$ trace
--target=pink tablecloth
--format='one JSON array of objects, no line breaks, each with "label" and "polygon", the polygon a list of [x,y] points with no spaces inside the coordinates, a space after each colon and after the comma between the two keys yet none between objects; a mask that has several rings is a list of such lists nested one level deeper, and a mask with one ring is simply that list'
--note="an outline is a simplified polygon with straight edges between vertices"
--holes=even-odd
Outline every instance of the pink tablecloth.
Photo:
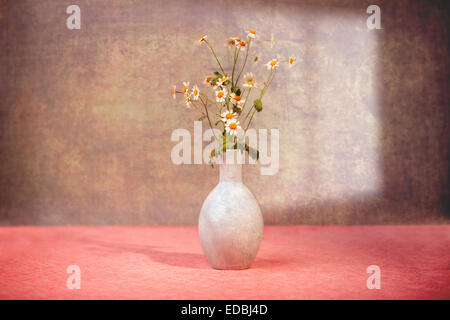
[{"label": "pink tablecloth", "polygon": [[[0,227],[0,299],[7,299],[450,299],[450,239],[450,226],[270,226],[265,228],[261,248],[252,268],[244,271],[220,271],[210,268],[202,252],[196,227],[139,227],[122,226],[118,227]],[[381,289],[368,289],[366,283],[368,276],[366,270],[369,265],[378,265],[381,271]],[[68,289],[65,282],[69,276],[66,271],[69,265],[80,266],[80,289]]]}]

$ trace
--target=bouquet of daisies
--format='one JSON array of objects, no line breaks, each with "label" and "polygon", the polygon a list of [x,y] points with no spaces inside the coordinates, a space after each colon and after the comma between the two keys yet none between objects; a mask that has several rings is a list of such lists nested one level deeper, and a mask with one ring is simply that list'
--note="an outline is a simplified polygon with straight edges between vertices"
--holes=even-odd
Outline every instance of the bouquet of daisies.
[{"label": "bouquet of daisies", "polygon": [[[215,132],[222,132],[219,135],[215,134],[219,147],[211,152],[212,158],[231,149],[240,149],[248,152],[251,157],[257,160],[259,156],[258,150],[250,147],[244,141],[245,134],[253,120],[255,113],[263,110],[262,100],[268,88],[272,82],[281,63],[285,63],[290,66],[294,65],[296,59],[292,57],[287,58],[280,56],[269,60],[265,65],[267,69],[267,76],[264,82],[259,83],[252,72],[244,72],[249,65],[250,48],[253,42],[257,41],[257,32],[250,28],[245,39],[238,36],[229,38],[226,43],[229,53],[230,68],[226,72],[206,34],[198,39],[199,46],[203,44],[209,48],[217,63],[219,69],[211,75],[205,77],[204,84],[209,88],[201,90],[196,84],[190,87],[190,82],[184,82],[181,91],[174,85],[172,92],[175,100],[177,94],[182,94],[187,108],[195,110],[201,114],[199,121],[207,120],[210,128]],[[260,56],[255,56],[251,59],[255,64],[260,61]],[[274,43],[273,35],[271,40],[262,40]]]}]

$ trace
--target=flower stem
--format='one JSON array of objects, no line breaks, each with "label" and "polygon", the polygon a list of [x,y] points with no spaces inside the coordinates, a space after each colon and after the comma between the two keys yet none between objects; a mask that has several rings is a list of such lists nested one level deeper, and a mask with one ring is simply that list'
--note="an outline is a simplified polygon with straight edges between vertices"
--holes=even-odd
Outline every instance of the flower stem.
[{"label": "flower stem", "polygon": [[196,104],[196,103],[195,101],[191,101],[191,103],[195,110],[199,112],[201,114],[203,115],[201,116],[205,116],[205,113],[200,110]]},{"label": "flower stem", "polygon": [[226,76],[226,74],[216,54],[213,48],[209,42],[205,40],[204,40],[206,44],[207,44],[215,58],[223,74]]},{"label": "flower stem", "polygon": [[236,66],[240,51],[241,48],[240,47],[236,50],[235,48],[234,61],[234,62],[232,70],[232,89],[235,85],[234,78],[235,66]]},{"label": "flower stem", "polygon": [[250,114],[253,109],[252,107],[248,112],[246,116],[243,121],[243,123],[244,123]]},{"label": "flower stem", "polygon": [[251,42],[251,38],[250,37],[248,43],[247,47],[245,59],[243,65],[239,74],[237,78],[236,83],[237,84],[244,69],[248,58],[248,55],[250,47]]},{"label": "flower stem", "polygon": [[204,107],[206,112],[206,116],[208,120],[209,124],[210,127],[213,132],[214,135],[216,139],[218,139],[212,126],[211,120],[210,119],[209,114],[206,103],[205,103],[201,97],[200,96],[200,101],[201,101]]},{"label": "flower stem", "polygon": [[249,129],[250,124],[252,121],[253,117],[256,112],[256,109],[254,109],[251,117],[249,120],[249,121],[244,131],[247,131],[248,127]]},{"label": "flower stem", "polygon": [[[216,101],[213,98],[211,102],[213,104],[214,104],[218,112],[220,113],[221,110],[219,108]],[[206,103],[210,102],[210,101],[207,95],[203,93],[200,93],[201,97],[202,96],[206,99]],[[212,88],[212,92],[214,95],[214,92]]]},{"label": "flower stem", "polygon": [[240,115],[244,114],[243,113],[248,100],[249,95],[251,91],[252,87],[250,87],[248,92],[247,93],[244,103],[243,107],[242,108],[241,113]]},{"label": "flower stem", "polygon": [[260,93],[259,99],[261,99],[270,82],[271,77],[274,72],[273,68],[270,72],[269,76],[266,81],[265,83],[264,81],[264,86]]}]

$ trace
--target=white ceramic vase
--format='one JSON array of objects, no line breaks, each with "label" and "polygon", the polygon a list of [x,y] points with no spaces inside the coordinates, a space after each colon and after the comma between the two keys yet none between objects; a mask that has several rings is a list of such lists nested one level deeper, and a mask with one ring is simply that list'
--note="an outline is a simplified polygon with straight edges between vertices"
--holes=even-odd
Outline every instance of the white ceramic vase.
[{"label": "white ceramic vase", "polygon": [[[230,150],[226,152],[228,160],[224,159],[222,164],[219,164],[220,178],[218,185],[209,193],[202,206],[199,219],[199,233],[203,250],[210,265],[216,269],[236,270],[249,268],[255,258],[259,248],[263,231],[263,219],[258,202],[250,191],[242,182],[242,164],[236,164],[236,156],[241,155],[239,150]],[[234,159],[233,164],[229,162],[230,157]]]}]

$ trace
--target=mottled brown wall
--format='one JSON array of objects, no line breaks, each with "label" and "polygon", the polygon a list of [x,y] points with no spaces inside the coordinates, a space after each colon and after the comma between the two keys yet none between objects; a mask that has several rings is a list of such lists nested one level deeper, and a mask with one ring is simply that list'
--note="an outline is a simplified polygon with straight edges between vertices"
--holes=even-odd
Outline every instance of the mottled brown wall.
[{"label": "mottled brown wall", "polygon": [[[442,2],[414,1],[244,1],[187,1],[123,1],[1,0],[0,5],[0,224],[195,224],[203,200],[216,183],[218,171],[205,165],[175,165],[170,162],[171,132],[178,127],[193,130],[194,114],[185,109],[180,101],[173,101],[170,94],[171,84],[185,80],[200,83],[203,75],[212,71],[214,63],[207,50],[193,43],[205,31],[219,52],[224,52],[222,44],[226,36],[239,35],[252,26],[265,39],[274,34],[277,40],[276,48],[260,45],[257,50],[267,59],[277,53],[296,55],[300,59],[294,70],[280,72],[265,100],[266,109],[255,120],[255,127],[280,128],[280,170],[276,176],[260,176],[258,166],[249,167],[243,178],[261,203],[266,224],[346,224],[439,223],[448,222],[448,85],[449,65],[448,38],[449,20]],[[382,8],[382,30],[369,31],[366,26],[366,7],[374,2]],[[66,7],[77,3],[82,9],[82,29],[73,31],[66,29]]]}]

